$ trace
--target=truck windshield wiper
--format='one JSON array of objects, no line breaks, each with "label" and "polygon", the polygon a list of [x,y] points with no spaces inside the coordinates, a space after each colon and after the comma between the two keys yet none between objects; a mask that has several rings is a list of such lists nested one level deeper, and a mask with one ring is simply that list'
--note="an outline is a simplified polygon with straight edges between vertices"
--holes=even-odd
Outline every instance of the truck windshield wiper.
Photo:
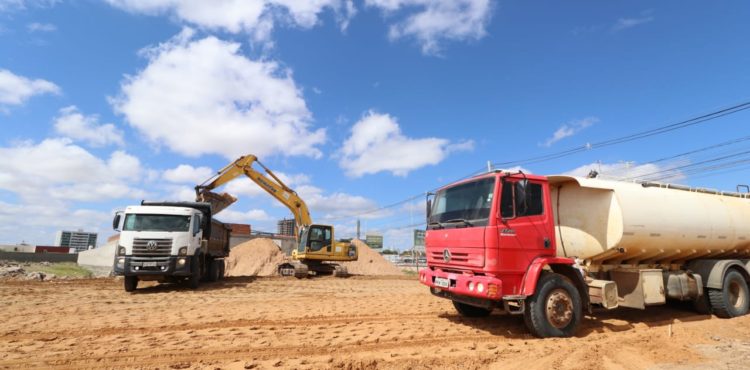
[{"label": "truck windshield wiper", "polygon": [[465,219],[452,219],[444,222],[445,223],[462,223],[466,226],[473,226],[473,223]]},{"label": "truck windshield wiper", "polygon": [[445,227],[444,224],[443,224],[439,222],[430,222],[429,224],[428,222],[428,227],[432,227],[436,229],[441,229]]}]

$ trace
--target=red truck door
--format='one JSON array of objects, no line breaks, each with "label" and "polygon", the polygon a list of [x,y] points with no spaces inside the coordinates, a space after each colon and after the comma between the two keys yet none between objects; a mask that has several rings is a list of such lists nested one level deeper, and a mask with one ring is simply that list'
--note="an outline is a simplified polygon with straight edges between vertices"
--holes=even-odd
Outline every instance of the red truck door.
[{"label": "red truck door", "polygon": [[501,270],[523,275],[533,259],[541,255],[554,255],[555,251],[552,241],[551,228],[548,221],[551,210],[546,207],[545,199],[548,199],[547,188],[543,182],[539,180],[512,178],[505,178],[502,182],[500,205],[500,219],[498,223],[499,259]]}]

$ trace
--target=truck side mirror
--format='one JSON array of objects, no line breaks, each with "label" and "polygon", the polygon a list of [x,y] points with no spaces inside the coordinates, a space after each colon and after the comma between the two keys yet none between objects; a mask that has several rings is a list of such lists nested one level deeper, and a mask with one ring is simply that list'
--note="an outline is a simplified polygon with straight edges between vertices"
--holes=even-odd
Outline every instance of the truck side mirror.
[{"label": "truck side mirror", "polygon": [[426,211],[425,216],[426,214],[426,218],[428,221],[431,215],[432,205],[432,200],[430,197],[435,194],[433,193],[427,193],[426,196]]},{"label": "truck side mirror", "polygon": [[122,213],[123,212],[117,212],[114,217],[112,225],[113,229],[114,230],[119,232],[120,231],[119,227],[121,219]]}]

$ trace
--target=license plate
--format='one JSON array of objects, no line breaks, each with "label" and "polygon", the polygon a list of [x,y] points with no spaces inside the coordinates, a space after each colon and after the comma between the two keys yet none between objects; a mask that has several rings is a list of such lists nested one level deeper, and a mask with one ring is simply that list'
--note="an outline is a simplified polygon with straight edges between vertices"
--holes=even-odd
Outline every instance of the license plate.
[{"label": "license plate", "polygon": [[445,288],[449,288],[450,286],[450,280],[446,278],[444,278],[436,277],[434,281],[435,286]]},{"label": "license plate", "polygon": [[155,267],[157,266],[157,262],[143,262],[143,267]]}]

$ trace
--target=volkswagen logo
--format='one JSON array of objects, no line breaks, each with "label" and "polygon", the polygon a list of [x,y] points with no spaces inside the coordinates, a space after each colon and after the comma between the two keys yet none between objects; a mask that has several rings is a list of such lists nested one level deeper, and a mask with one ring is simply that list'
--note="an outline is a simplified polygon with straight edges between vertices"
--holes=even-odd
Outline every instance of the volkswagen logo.
[{"label": "volkswagen logo", "polygon": [[157,248],[157,242],[153,240],[152,240],[146,243],[146,249],[150,251],[155,251]]},{"label": "volkswagen logo", "polygon": [[448,249],[444,249],[443,254],[443,260],[446,262],[450,262],[451,258],[451,254],[449,250]]}]

